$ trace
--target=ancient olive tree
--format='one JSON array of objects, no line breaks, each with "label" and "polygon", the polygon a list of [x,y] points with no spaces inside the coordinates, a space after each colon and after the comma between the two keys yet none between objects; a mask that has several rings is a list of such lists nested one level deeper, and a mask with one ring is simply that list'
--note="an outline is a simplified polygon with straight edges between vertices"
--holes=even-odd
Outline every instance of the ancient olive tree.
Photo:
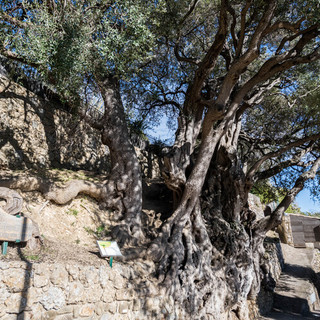
[{"label": "ancient olive tree", "polygon": [[[315,177],[320,164],[319,149],[320,128],[317,103],[309,103],[308,96],[317,92],[317,88],[303,89],[300,73],[307,71],[315,84],[319,79],[312,70],[320,57],[319,44],[319,5],[317,1],[295,1],[289,4],[283,0],[256,1],[168,0],[163,4],[159,1],[78,1],[66,2],[47,1],[45,5],[39,2],[16,2],[14,6],[4,6],[1,13],[2,31],[10,30],[9,35],[2,32],[2,54],[36,68],[57,91],[72,104],[81,104],[85,95],[84,83],[89,83],[89,92],[98,92],[105,102],[104,116],[97,120],[86,112],[83,117],[101,132],[102,139],[110,149],[113,167],[110,178],[103,186],[90,186],[92,195],[99,194],[107,206],[116,207],[126,217],[122,225],[129,235],[140,234],[141,180],[137,159],[128,136],[120,94],[119,79],[125,76],[132,81],[132,93],[137,93],[144,112],[167,106],[175,109],[178,125],[175,142],[163,159],[163,177],[166,184],[174,193],[175,207],[171,215],[164,221],[157,237],[150,242],[146,255],[157,263],[159,279],[194,319],[223,319],[233,315],[245,319],[245,301],[256,296],[260,287],[263,258],[263,242],[266,232],[279,224],[283,213],[308,179]],[[248,206],[248,194],[255,183],[274,177],[287,176],[291,172],[295,178],[288,183],[286,196],[269,216],[259,218]],[[136,63],[148,55],[150,59],[144,66]],[[140,66],[139,74],[129,73],[132,67]],[[158,38],[152,51],[149,46],[154,38]],[[161,22],[152,26],[150,16]],[[150,7],[156,7],[157,11],[147,12]],[[46,41],[49,34],[54,41]]]},{"label": "ancient olive tree", "polygon": [[[178,110],[178,127],[174,144],[164,158],[164,169],[162,173],[167,186],[175,192],[175,209],[171,216],[164,222],[160,233],[149,248],[148,254],[159,263],[158,275],[190,313],[196,314],[199,319],[211,317],[221,319],[224,312],[236,313],[240,318],[242,307],[247,298],[255,298],[260,289],[261,271],[260,267],[263,262],[263,242],[266,232],[279,224],[283,213],[303,187],[306,181],[316,175],[320,164],[319,149],[319,120],[317,104],[309,105],[302,95],[297,100],[293,94],[299,87],[298,74],[307,70],[305,66],[314,63],[320,58],[319,40],[319,4],[313,1],[289,3],[285,1],[194,1],[183,1],[167,1],[169,14],[164,23],[171,24],[170,31],[160,39],[158,52],[163,58],[154,62],[137,83],[146,89],[145,99],[150,102],[150,107],[172,106]],[[291,170],[296,172],[295,180],[291,180],[284,198],[270,215],[260,219],[249,209],[248,195],[254,183]],[[318,74],[311,72],[315,82],[319,80]],[[153,95],[148,94],[152,87]]]},{"label": "ancient olive tree", "polygon": [[[46,198],[61,204],[69,201],[80,192],[84,192],[101,200],[105,207],[117,211],[119,219],[124,222],[118,226],[125,232],[121,233],[138,239],[141,235],[140,215],[142,208],[142,197],[140,168],[134,148],[130,142],[124,110],[120,94],[120,79],[128,80],[139,68],[141,64],[147,62],[150,49],[154,42],[154,38],[150,30],[150,17],[161,7],[150,6],[146,9],[144,1],[108,1],[94,1],[4,1],[1,6],[1,55],[20,63],[25,67],[33,68],[55,93],[93,127],[101,132],[102,143],[108,146],[110,153],[111,173],[104,185],[98,186],[85,181],[72,183],[63,190],[50,190],[39,181],[34,181],[34,189],[46,190]],[[99,101],[103,103],[102,114],[96,113],[88,101]],[[32,184],[28,183],[24,184],[30,189]],[[23,184],[17,181],[15,185]],[[13,187],[12,183],[7,185]]]}]

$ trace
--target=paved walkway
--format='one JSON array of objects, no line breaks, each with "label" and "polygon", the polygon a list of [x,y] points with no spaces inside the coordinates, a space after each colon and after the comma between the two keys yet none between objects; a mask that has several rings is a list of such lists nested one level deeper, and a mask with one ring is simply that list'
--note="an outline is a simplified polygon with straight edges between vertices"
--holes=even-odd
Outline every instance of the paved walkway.
[{"label": "paved walkway", "polygon": [[314,300],[316,296],[315,290],[316,282],[316,277],[315,273],[310,267],[312,262],[313,254],[313,249],[302,249],[294,248],[287,245],[281,244],[285,262],[285,266],[276,286],[274,298],[274,310],[268,316],[259,318],[264,320],[271,319],[287,320],[304,319],[320,319],[320,312],[311,309],[308,302]]}]

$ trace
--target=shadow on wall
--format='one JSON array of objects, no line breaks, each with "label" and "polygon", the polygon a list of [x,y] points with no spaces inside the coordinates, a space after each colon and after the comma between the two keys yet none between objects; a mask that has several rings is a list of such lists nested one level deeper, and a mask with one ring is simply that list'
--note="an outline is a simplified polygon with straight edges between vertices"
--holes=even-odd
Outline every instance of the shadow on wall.
[{"label": "shadow on wall", "polygon": [[[26,267],[24,276],[24,280],[23,289],[20,300],[19,313],[18,317],[17,315],[17,320],[25,320],[25,316],[24,311],[28,304],[28,293],[31,286],[31,279],[33,268],[33,263],[26,259],[21,250],[21,247],[18,247],[18,253],[21,259],[21,260],[26,262]],[[24,223],[23,227],[22,234],[26,231],[26,224]]]},{"label": "shadow on wall", "polygon": [[22,168],[26,167],[29,169],[33,167],[33,166],[27,154],[21,148],[19,143],[14,137],[14,132],[11,128],[7,127],[5,129],[0,131],[0,150],[8,143],[12,146],[14,150],[14,154],[9,155],[9,154],[6,156],[11,158],[8,162],[8,167],[11,169],[24,169]]},{"label": "shadow on wall", "polygon": [[0,125],[1,129],[0,136],[0,146],[1,156],[6,158],[9,167],[30,168],[49,167],[58,168],[92,170],[104,172],[109,171],[109,159],[106,147],[101,144],[100,134],[74,116],[62,110],[61,106],[52,103],[38,97],[32,93],[14,83],[9,81],[4,78],[0,78]]},{"label": "shadow on wall", "polygon": [[280,295],[276,293],[274,295],[275,305],[274,303],[274,308],[276,311],[280,311],[286,314],[298,314],[304,316],[309,316],[310,314],[310,309],[308,303],[309,302],[305,299],[300,298],[296,297],[291,297]]}]

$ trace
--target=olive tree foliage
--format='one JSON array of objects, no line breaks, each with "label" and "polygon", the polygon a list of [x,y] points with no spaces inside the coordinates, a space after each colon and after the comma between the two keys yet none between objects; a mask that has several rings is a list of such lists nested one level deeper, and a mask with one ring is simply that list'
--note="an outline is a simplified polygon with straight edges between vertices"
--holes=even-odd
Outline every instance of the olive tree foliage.
[{"label": "olive tree foliage", "polygon": [[[78,191],[88,193],[103,201],[104,206],[117,212],[118,219],[122,221],[119,225],[120,234],[126,235],[130,238],[137,239],[141,237],[141,226],[140,217],[142,202],[141,180],[139,163],[129,137],[125,115],[120,93],[120,81],[125,81],[138,72],[142,64],[150,60],[155,39],[151,29],[157,26],[156,13],[163,11],[161,1],[155,3],[142,0],[134,1],[124,0],[116,1],[112,0],[48,1],[3,1],[1,5],[0,22],[1,54],[27,67],[33,68],[60,98],[79,113],[92,127],[100,130],[102,142],[109,147],[112,168],[108,181],[100,188],[84,182]],[[75,195],[74,186],[61,190],[52,190],[45,196],[59,203],[65,203]],[[102,115],[94,111],[94,102],[101,100],[103,104]]]}]

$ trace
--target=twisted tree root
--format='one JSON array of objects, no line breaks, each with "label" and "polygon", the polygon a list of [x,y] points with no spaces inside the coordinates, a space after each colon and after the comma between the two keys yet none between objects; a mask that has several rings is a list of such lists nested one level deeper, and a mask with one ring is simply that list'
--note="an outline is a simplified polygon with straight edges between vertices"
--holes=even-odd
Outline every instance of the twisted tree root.
[{"label": "twisted tree root", "polygon": [[16,192],[7,188],[3,187],[0,187],[0,199],[4,199],[6,202],[6,206],[2,207],[3,211],[11,215],[14,215],[20,212],[21,212],[23,201],[22,197]]},{"label": "twisted tree root", "polygon": [[57,187],[52,183],[38,177],[20,177],[22,176],[9,179],[0,180],[0,186],[12,189],[19,189],[26,192],[33,191],[38,191],[42,193],[47,200],[50,200],[58,204],[65,204],[76,197],[80,193],[88,195],[98,200],[100,200],[102,196],[103,185],[89,181],[85,180],[72,180],[67,183],[64,187]]}]

